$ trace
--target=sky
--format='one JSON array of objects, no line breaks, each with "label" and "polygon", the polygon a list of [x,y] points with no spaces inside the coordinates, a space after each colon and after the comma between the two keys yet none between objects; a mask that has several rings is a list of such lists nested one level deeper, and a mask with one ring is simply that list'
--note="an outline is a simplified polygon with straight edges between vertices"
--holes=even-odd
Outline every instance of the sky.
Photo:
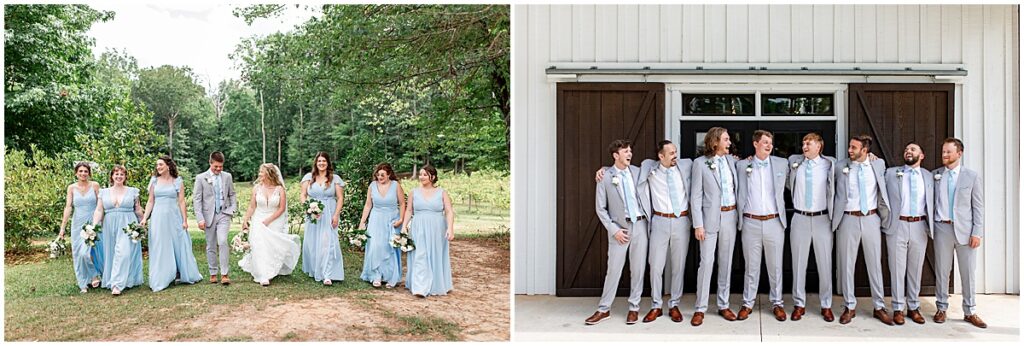
[{"label": "sky", "polygon": [[240,79],[240,73],[229,56],[242,39],[256,35],[263,36],[280,31],[285,32],[304,22],[317,13],[310,10],[289,5],[283,14],[269,19],[258,19],[248,26],[242,18],[233,17],[232,11],[237,5],[225,4],[181,3],[138,4],[101,3],[89,5],[96,9],[116,12],[113,20],[94,24],[88,34],[97,40],[93,52],[96,57],[111,49],[122,50],[137,59],[140,68],[168,65],[191,67],[200,80],[200,84],[209,90],[216,87],[220,81],[228,79]]}]

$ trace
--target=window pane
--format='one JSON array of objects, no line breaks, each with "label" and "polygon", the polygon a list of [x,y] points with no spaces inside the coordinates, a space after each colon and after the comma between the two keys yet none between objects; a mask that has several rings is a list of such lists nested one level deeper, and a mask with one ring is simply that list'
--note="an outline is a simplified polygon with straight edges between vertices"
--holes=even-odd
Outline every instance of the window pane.
[{"label": "window pane", "polygon": [[737,115],[754,116],[754,95],[748,94],[744,95],[718,94],[683,94],[684,109],[683,115]]},{"label": "window pane", "polygon": [[781,95],[777,94],[769,95],[762,94],[762,114],[766,116],[793,115],[822,116],[830,116],[834,115],[833,102],[833,95],[829,94],[825,95]]}]

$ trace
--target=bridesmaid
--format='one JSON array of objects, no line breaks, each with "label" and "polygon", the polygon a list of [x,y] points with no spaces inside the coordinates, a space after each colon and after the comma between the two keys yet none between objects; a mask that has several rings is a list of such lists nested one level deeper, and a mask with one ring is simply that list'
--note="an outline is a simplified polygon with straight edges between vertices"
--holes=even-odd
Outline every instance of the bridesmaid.
[{"label": "bridesmaid", "polygon": [[[390,242],[392,235],[397,234],[402,223],[405,204],[405,195],[391,166],[387,163],[381,163],[376,166],[374,170],[375,179],[368,188],[366,200],[358,229],[364,230],[369,229],[368,233],[370,237],[367,242],[361,279],[372,283],[373,287],[380,287],[382,280],[387,282],[386,288],[394,288],[401,279],[401,250],[391,247]],[[369,228],[366,222],[369,217]]]},{"label": "bridesmaid", "polygon": [[97,203],[97,194],[99,190],[99,184],[91,180],[91,167],[88,162],[80,162],[73,167],[78,181],[67,186],[66,202],[58,238],[63,239],[69,216],[73,216],[71,220],[72,257],[77,283],[81,293],[86,293],[88,285],[95,288],[100,286],[103,265],[102,252],[102,238],[98,239],[94,248],[90,248],[81,237],[81,228],[92,219]]},{"label": "bridesmaid", "polygon": [[343,206],[343,193],[345,184],[338,175],[334,174],[334,169],[326,152],[318,152],[314,159],[314,165],[311,173],[307,173],[301,180],[301,196],[300,200],[305,210],[308,199],[319,200],[325,207],[316,223],[307,220],[304,227],[305,231],[303,242],[302,263],[302,271],[326,285],[331,286],[334,280],[340,281],[344,280],[343,260],[337,232],[340,212]]},{"label": "bridesmaid", "polygon": [[192,241],[187,231],[188,227],[182,179],[178,175],[176,165],[170,157],[164,156],[157,160],[155,172],[149,183],[149,197],[141,223],[145,228],[152,214],[152,223],[149,227],[149,286],[155,292],[162,290],[174,282],[196,283],[202,279],[192,248]]},{"label": "bridesmaid", "polygon": [[419,172],[421,187],[413,190],[404,218],[404,226],[409,232],[416,248],[409,255],[406,285],[413,294],[419,297],[425,297],[429,295],[445,295],[453,289],[449,251],[449,243],[454,237],[454,213],[449,195],[442,189],[435,186],[437,179],[437,170],[431,166],[426,164]]},{"label": "bridesmaid", "polygon": [[141,285],[143,281],[143,266],[141,244],[132,241],[129,235],[122,230],[130,224],[137,222],[142,216],[142,210],[139,198],[139,189],[125,186],[128,173],[125,167],[121,165],[114,165],[109,179],[110,187],[100,190],[98,203],[92,222],[97,225],[102,219],[102,234],[111,236],[104,238],[105,250],[102,287],[111,289],[113,295],[118,297],[123,289]]}]

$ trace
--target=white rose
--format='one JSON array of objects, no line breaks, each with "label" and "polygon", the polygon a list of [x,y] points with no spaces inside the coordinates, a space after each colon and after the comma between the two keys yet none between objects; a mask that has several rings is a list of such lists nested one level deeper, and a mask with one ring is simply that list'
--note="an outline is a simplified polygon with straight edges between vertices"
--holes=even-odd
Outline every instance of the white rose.
[{"label": "white rose", "polygon": [[750,168],[749,165],[746,169],[746,173],[748,173],[748,174],[752,173],[753,170],[751,166]]},{"label": "white rose", "polygon": [[612,180],[612,184],[615,186],[618,186],[620,184],[620,180],[619,176],[615,175],[617,176],[613,176]]},{"label": "white rose", "polygon": [[844,167],[842,171],[844,174],[848,174],[850,172],[850,168],[847,166],[848,167]]},{"label": "white rose", "polygon": [[791,166],[794,170],[795,169],[799,167],[799,163],[793,162]]},{"label": "white rose", "polygon": [[94,229],[95,227],[95,226],[91,224],[87,224],[85,227],[86,230],[90,230],[90,231]]},{"label": "white rose", "polygon": [[938,181],[941,180],[941,174],[935,174],[934,176],[934,180]]}]

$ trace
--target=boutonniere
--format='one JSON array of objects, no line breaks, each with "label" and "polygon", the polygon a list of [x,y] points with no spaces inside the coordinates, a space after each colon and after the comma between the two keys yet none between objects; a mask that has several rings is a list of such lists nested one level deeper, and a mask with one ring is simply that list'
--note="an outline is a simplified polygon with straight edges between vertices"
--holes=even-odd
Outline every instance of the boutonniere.
[{"label": "boutonniere", "polygon": [[709,168],[710,170],[714,170],[717,169],[717,165],[714,161],[710,160],[705,161],[705,163]]},{"label": "boutonniere", "polygon": [[904,169],[898,169],[896,173],[897,178],[901,178],[900,179],[904,176]]},{"label": "boutonniere", "polygon": [[214,180],[212,176],[208,176],[206,179],[206,181],[207,183],[212,185],[214,182]]},{"label": "boutonniere", "polygon": [[940,181],[942,177],[942,175],[938,173],[935,173],[933,177],[935,181]]},{"label": "boutonniere", "polygon": [[745,170],[748,176],[752,174],[753,168],[752,163],[748,163],[748,164]]},{"label": "boutonniere", "polygon": [[620,185],[620,181],[621,181],[619,176],[617,175],[616,175],[612,177],[612,183],[615,187],[616,186]]},{"label": "boutonniere", "polygon": [[797,169],[800,165],[800,163],[795,162],[791,164],[791,168],[793,169]]},{"label": "boutonniere", "polygon": [[848,163],[842,170],[842,171],[844,174],[848,174],[850,171],[850,166]]}]

